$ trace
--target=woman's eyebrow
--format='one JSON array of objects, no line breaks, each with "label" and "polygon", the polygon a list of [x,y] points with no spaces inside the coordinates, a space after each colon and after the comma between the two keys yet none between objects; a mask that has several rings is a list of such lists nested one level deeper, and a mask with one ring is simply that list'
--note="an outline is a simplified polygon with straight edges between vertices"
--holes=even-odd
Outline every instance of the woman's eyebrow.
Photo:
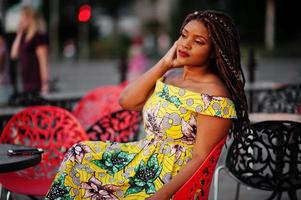
[{"label": "woman's eyebrow", "polygon": [[[203,38],[204,39],[207,41],[208,39],[202,35],[196,34],[194,34],[194,36]],[[188,30],[184,28],[183,31],[187,33],[189,33],[189,31]]]}]

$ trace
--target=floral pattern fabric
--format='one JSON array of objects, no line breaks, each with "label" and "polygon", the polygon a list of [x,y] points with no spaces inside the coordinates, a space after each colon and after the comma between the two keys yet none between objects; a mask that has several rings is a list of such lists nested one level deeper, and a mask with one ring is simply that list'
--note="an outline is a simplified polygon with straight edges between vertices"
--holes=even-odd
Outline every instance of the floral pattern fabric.
[{"label": "floral pattern fabric", "polygon": [[47,200],[61,199],[90,199],[94,200],[101,199],[144,199],[150,196],[160,189],[163,185],[169,182],[179,171],[181,167],[191,160],[193,146],[195,142],[196,132],[196,115],[201,114],[211,116],[227,118],[236,118],[235,106],[229,98],[212,96],[205,94],[200,94],[189,90],[166,84],[160,78],[156,84],[154,92],[145,105],[143,109],[143,117],[145,130],[147,134],[146,138],[136,142],[124,143],[115,143],[96,141],[88,141],[75,144],[68,152],[65,157],[49,191],[46,197]]}]

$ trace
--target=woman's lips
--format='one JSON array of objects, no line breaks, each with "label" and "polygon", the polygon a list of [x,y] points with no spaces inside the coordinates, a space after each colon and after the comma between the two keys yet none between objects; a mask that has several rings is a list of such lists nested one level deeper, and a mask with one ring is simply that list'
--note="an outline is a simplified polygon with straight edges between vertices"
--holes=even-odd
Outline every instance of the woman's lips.
[{"label": "woman's lips", "polygon": [[178,53],[180,57],[189,57],[189,54],[187,52],[180,50],[178,50]]}]

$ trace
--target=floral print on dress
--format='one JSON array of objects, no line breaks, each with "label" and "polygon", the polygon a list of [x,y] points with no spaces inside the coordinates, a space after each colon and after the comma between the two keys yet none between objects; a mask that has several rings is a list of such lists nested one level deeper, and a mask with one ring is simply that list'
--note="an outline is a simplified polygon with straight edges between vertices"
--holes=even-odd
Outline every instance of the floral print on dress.
[{"label": "floral print on dress", "polygon": [[162,118],[161,119],[158,115],[158,112],[160,108],[160,104],[157,104],[157,105],[153,107],[146,110],[144,114],[144,118],[146,129],[147,129],[151,132],[156,133],[154,134],[158,133],[157,134],[161,132]]},{"label": "floral print on dress", "polygon": [[195,139],[197,130],[196,124],[196,120],[194,116],[195,115],[191,115],[190,121],[188,123],[184,120],[182,118],[182,134],[183,132],[182,142],[189,144],[193,144],[195,143]]},{"label": "floral print on dress", "polygon": [[177,107],[179,107],[182,103],[180,99],[178,99],[180,98],[176,96],[172,96],[169,94],[169,90],[166,84],[163,88],[162,91],[157,92],[156,95],[164,99],[173,104]]},{"label": "floral print on dress", "polygon": [[80,163],[80,161],[81,163],[83,158],[86,153],[90,153],[91,151],[90,147],[86,145],[79,143],[74,145],[72,145],[74,146],[70,148],[72,149],[70,149],[65,157],[65,159],[68,159],[72,161],[76,161],[75,160]]},{"label": "floral print on dress", "polygon": [[215,100],[219,101],[223,99],[222,97],[216,97],[206,94],[202,94],[202,97],[204,104],[205,109],[207,109],[213,100]]},{"label": "floral print on dress", "polygon": [[174,145],[171,151],[171,155],[175,155],[175,162],[178,161],[182,153],[184,153],[185,155],[186,149],[184,146],[177,144],[175,145]]},{"label": "floral print on dress", "polygon": [[92,160],[92,163],[105,170],[111,175],[113,175],[117,172],[122,169],[129,163],[130,163],[135,156],[135,154],[130,154],[127,152],[126,152],[118,150],[117,151],[109,152],[104,152],[101,160]]},{"label": "floral print on dress", "polygon": [[110,200],[118,200],[118,198],[113,194],[121,188],[117,186],[112,184],[103,185],[102,182],[93,176],[94,177],[91,177],[89,181],[81,183],[81,189],[82,187],[85,191],[83,198],[89,198],[92,200],[99,200],[103,199]]},{"label": "floral print on dress", "polygon": [[[213,110],[214,114],[214,116],[223,117],[223,115],[222,111],[224,111],[224,114],[227,115],[229,114],[228,109],[227,107],[224,107],[224,109],[222,105],[221,105],[225,99],[226,98],[220,97],[216,97],[206,94],[202,94],[202,96],[204,104],[205,109],[209,108],[210,106]],[[227,105],[229,106],[233,106],[231,101],[227,100],[226,101]]]},{"label": "floral print on dress", "polygon": [[144,189],[147,194],[152,194],[156,192],[156,188],[155,187],[154,182],[159,176],[161,172],[162,168],[163,167],[159,165],[157,157],[157,154],[153,154],[148,160],[146,166],[144,161],[142,160],[139,165],[139,166],[135,168],[135,170],[136,174],[132,177],[129,178],[129,182],[131,186],[126,190],[125,196],[132,194],[134,194],[140,192]]},{"label": "floral print on dress", "polygon": [[49,200],[63,199],[66,200],[72,200],[73,198],[69,195],[70,187],[65,186],[64,184],[65,178],[67,174],[65,173],[62,174],[55,179],[57,180],[54,181],[50,190],[44,199]]}]

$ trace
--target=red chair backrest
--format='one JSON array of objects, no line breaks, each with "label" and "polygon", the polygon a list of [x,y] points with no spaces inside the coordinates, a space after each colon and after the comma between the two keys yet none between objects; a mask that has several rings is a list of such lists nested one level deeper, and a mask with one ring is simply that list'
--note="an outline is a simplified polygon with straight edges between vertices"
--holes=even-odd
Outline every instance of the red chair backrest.
[{"label": "red chair backrest", "polygon": [[[75,117],[68,111],[58,107],[50,106],[33,106],[24,109],[13,116],[6,125],[0,137],[0,143],[19,144],[25,145],[27,146],[43,148],[44,152],[42,155],[42,159],[40,163],[34,167],[15,172],[16,174],[24,179],[32,180],[49,181],[50,184],[63,158],[66,151],[74,144],[84,140],[89,139],[84,130]],[[1,174],[3,180],[5,174]],[[1,181],[5,188],[5,183]],[[30,187],[34,187],[34,185],[30,185]],[[45,188],[46,193],[48,188]]]},{"label": "red chair backrest", "polygon": [[85,95],[77,104],[72,112],[72,114],[76,117],[86,131],[92,124],[93,124],[102,117],[122,109],[118,102],[119,96],[121,92],[124,88],[125,84],[120,85],[104,86],[92,90]]},{"label": "red chair backrest", "polygon": [[173,197],[173,200],[192,200],[196,199],[203,200],[207,200],[208,198],[211,183],[217,162],[218,160],[226,139],[222,139],[213,149],[199,168],[187,182],[177,191]]},{"label": "red chair backrest", "polygon": [[105,116],[100,119],[89,128],[86,131],[88,135],[90,140],[98,141],[96,140],[115,142],[128,142],[136,140],[138,135],[140,122],[141,122],[141,116],[139,112],[135,111],[123,110],[119,110],[119,111],[111,113]]}]

